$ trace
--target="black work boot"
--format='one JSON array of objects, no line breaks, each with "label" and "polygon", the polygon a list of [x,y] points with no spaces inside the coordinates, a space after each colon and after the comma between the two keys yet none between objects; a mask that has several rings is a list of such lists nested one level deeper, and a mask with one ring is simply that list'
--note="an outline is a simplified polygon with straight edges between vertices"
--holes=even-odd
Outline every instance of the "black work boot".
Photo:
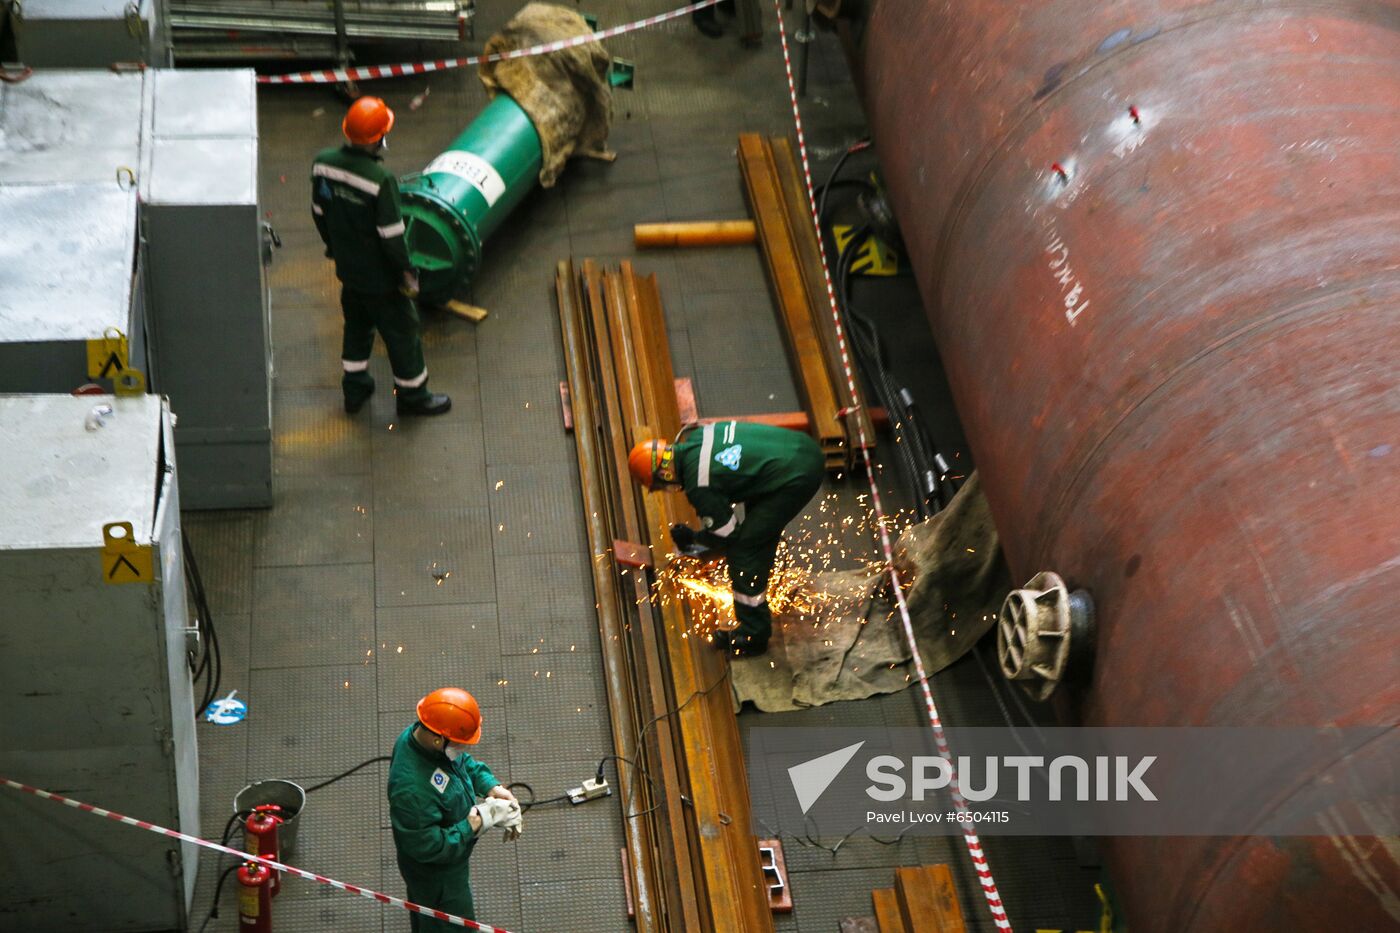
[{"label": "black work boot", "polygon": [[692,21],[700,32],[710,38],[718,38],[722,36],[724,31],[715,14],[714,7],[697,10],[692,13]]},{"label": "black work boot", "polygon": [[373,380],[351,379],[344,379],[343,383],[344,407],[347,414],[355,414],[361,411],[375,391],[375,385]]},{"label": "black work boot", "polygon": [[752,657],[764,654],[767,649],[767,639],[760,640],[739,630],[730,631],[717,629],[713,633],[711,643],[713,647],[725,653],[740,657]]},{"label": "black work boot", "polygon": [[445,394],[434,394],[430,393],[422,397],[406,400],[400,395],[396,401],[397,412],[401,415],[417,415],[428,416],[444,414],[451,409],[451,398]]}]

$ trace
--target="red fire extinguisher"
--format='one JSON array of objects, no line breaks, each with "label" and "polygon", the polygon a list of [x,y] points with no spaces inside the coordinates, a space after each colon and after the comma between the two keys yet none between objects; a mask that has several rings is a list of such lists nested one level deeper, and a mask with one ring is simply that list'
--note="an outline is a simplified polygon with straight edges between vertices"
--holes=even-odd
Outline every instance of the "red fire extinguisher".
[{"label": "red fire extinguisher", "polygon": [[[280,806],[272,804],[256,806],[245,821],[244,851],[274,861],[279,861],[280,842],[279,835],[279,827],[283,822]],[[272,870],[271,896],[276,896],[280,891],[280,872]]]},{"label": "red fire extinguisher", "polygon": [[271,896],[272,870],[256,862],[245,862],[236,872],[239,885],[239,933],[272,933]]}]

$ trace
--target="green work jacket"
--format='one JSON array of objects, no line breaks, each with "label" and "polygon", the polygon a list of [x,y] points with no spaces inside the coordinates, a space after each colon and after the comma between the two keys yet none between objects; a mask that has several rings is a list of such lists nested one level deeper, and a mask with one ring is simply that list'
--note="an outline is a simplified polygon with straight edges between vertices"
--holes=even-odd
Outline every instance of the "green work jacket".
[{"label": "green work jacket", "polygon": [[424,748],[412,739],[413,726],[409,726],[398,738],[393,749],[388,778],[388,794],[391,825],[399,867],[412,888],[416,880],[435,880],[468,885],[468,860],[476,840],[467,817],[473,805],[500,783],[486,765],[465,754],[453,763],[441,752]]},{"label": "green work jacket", "polygon": [[413,270],[404,238],[405,229],[397,180],[383,165],[380,157],[352,145],[323,150],[316,156],[312,171],[312,212],[316,227],[336,268],[336,273],[342,284],[362,292],[380,294],[392,292],[401,285],[404,272]]},{"label": "green work jacket", "polygon": [[728,421],[689,430],[675,445],[675,461],[678,481],[702,521],[702,538],[708,543],[722,545],[732,541],[741,526],[732,506],[736,503],[750,504],[791,486],[809,484],[813,476],[820,478],[823,465],[820,447],[806,434],[767,425]]}]

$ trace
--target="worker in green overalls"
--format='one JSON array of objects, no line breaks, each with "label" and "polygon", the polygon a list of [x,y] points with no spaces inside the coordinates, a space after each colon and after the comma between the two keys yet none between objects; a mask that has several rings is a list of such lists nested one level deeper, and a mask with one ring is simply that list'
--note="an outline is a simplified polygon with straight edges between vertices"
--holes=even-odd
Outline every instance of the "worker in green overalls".
[{"label": "worker in green overalls", "polygon": [[[680,486],[702,521],[700,530],[677,524],[670,531],[679,552],[692,556],[724,555],[728,560],[737,628],[733,633],[715,632],[715,646],[747,657],[764,653],[771,633],[771,613],[765,596],[768,580],[785,525],[798,515],[821,486],[826,466],[820,447],[806,434],[766,425],[729,421],[683,430],[674,445],[656,439],[635,445],[629,456],[629,471],[643,486]],[[742,523],[733,508],[738,502],[745,506]]]},{"label": "worker in green overalls", "polygon": [[395,116],[380,98],[362,96],[352,104],[341,126],[348,144],[318,153],[312,171],[312,214],[342,286],[341,300],[344,317],[342,356],[344,405],[347,413],[358,413],[376,388],[368,369],[376,331],[384,338],[394,378],[398,414],[431,415],[446,413],[452,405],[449,396],[428,391],[419,317],[413,300],[420,286],[404,240],[405,228],[396,178],[382,165],[382,153]]},{"label": "worker in green overalls", "polygon": [[[481,736],[481,714],[476,700],[465,690],[449,686],[433,691],[417,703],[417,721],[405,729],[396,741],[389,766],[388,788],[389,810],[398,863],[411,902],[475,920],[474,904],[470,885],[468,861],[477,839],[495,825],[503,827],[507,840],[518,838],[522,829],[522,809],[513,794],[499,782],[488,766],[466,752]],[[412,912],[411,929],[417,933],[444,933],[461,928]]]}]

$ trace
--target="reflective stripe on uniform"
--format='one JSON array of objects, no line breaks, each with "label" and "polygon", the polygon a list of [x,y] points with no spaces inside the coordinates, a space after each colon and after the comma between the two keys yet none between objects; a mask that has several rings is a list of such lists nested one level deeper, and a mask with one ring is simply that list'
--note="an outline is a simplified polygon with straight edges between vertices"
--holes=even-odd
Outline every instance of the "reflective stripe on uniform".
[{"label": "reflective stripe on uniform", "polygon": [[350,171],[321,163],[316,163],[313,168],[313,176],[322,177],[345,184],[349,186],[373,195],[378,195],[380,188],[380,184],[360,176]]},{"label": "reflective stripe on uniform", "polygon": [[322,216],[324,212],[323,208],[319,205],[313,202],[311,206],[312,211],[314,215]]},{"label": "reflective stripe on uniform", "polygon": [[391,225],[376,227],[380,237],[387,239],[403,235],[405,231],[405,223],[401,220]]},{"label": "reflective stripe on uniform", "polygon": [[712,454],[714,441],[714,424],[706,424],[702,430],[702,441],[698,465],[697,487],[706,487],[710,486],[710,462]]},{"label": "reflective stripe on uniform", "polygon": [[395,384],[404,388],[416,388],[421,386],[427,381],[428,373],[426,369],[418,376],[405,380],[395,376],[394,379]]},{"label": "reflective stripe on uniform", "polygon": [[721,527],[712,531],[713,534],[720,537],[727,537],[734,532],[737,526],[737,515],[731,515],[730,519]]},{"label": "reflective stripe on uniform", "polygon": [[369,360],[355,361],[342,359],[343,370],[348,373],[355,372],[362,372],[367,370],[369,366]]},{"label": "reflective stripe on uniform", "polygon": [[755,596],[747,596],[736,591],[733,595],[734,602],[740,604],[748,606],[757,606],[766,603],[766,593],[761,593]]}]

